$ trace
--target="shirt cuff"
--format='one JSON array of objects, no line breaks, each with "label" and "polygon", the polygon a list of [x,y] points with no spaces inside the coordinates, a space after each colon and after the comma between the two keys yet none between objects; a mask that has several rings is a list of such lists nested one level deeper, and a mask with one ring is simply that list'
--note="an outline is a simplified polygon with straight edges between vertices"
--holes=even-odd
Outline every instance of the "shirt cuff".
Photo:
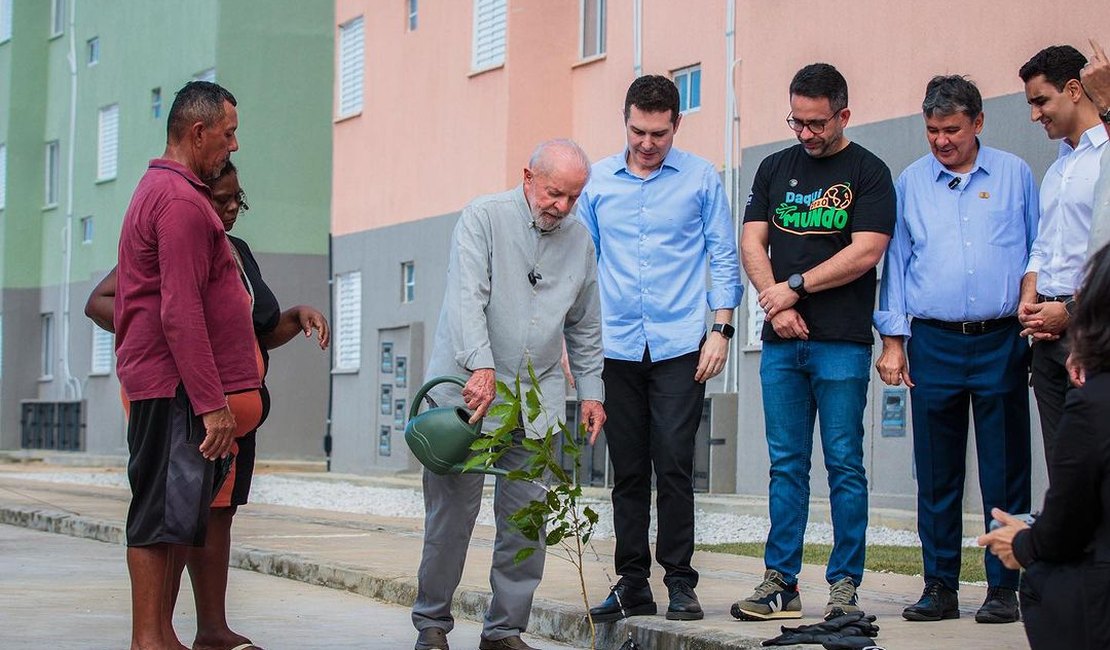
[{"label": "shirt cuff", "polygon": [[742,285],[730,285],[732,286],[714,287],[707,292],[707,301],[710,309],[715,311],[721,309],[734,309],[739,305],[743,290]]},{"label": "shirt cuff", "polygon": [[1028,261],[1026,266],[1025,273],[1039,273],[1042,265],[1040,258],[1030,257]]},{"label": "shirt cuff", "polygon": [[911,334],[909,320],[905,315],[889,311],[876,311],[873,315],[873,324],[880,335],[887,336],[904,336],[908,338]]},{"label": "shirt cuff", "polygon": [[600,376],[584,376],[586,377],[576,378],[577,397],[579,402],[587,400],[594,400],[604,403],[605,394],[604,383]]},{"label": "shirt cuff", "polygon": [[474,350],[458,352],[455,357],[458,364],[464,368],[472,372],[478,369],[489,368],[495,368],[493,355],[491,349],[487,346],[483,346]]}]

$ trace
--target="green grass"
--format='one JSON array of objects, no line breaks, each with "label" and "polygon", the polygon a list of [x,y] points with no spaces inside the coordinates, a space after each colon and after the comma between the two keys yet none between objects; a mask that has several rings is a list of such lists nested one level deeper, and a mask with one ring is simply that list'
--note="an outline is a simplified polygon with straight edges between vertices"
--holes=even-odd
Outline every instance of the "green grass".
[{"label": "green grass", "polygon": [[[921,549],[916,547],[888,546],[876,546],[867,546],[865,569],[875,571],[911,575],[922,575]],[[983,549],[964,547],[962,551],[962,563],[960,577],[962,582],[981,582],[986,580],[983,562]],[[763,558],[764,543],[727,543],[725,544],[700,544],[696,546],[698,550]],[[831,553],[831,545],[823,544],[805,544],[803,552],[803,563],[819,565],[826,565]]]}]

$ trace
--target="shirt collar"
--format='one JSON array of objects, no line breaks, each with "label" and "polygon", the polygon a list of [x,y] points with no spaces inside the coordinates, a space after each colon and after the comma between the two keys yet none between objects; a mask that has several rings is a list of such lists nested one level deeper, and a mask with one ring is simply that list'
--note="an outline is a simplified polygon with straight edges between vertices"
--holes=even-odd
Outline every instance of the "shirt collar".
[{"label": "shirt collar", "polygon": [[981,171],[989,175],[992,160],[987,147],[984,147],[977,136],[976,141],[978,149],[975,162],[970,170],[965,173],[957,173],[950,170],[940,163],[934,155],[931,156],[931,161],[933,172],[933,177],[935,181],[958,176],[965,176],[969,178],[977,171]]},{"label": "shirt collar", "polygon": [[[682,152],[672,146],[672,147],[663,161],[659,169],[654,170],[647,178],[650,178],[657,174],[662,168],[667,167],[677,171],[681,171],[684,156]],[[613,174],[625,173],[636,177],[628,168],[627,161],[629,153],[627,147],[622,153],[617,155],[619,161]]]},{"label": "shirt collar", "polygon": [[200,179],[192,170],[178,162],[170,159],[162,158],[149,160],[148,169],[164,169],[175,173],[181,176],[199,190],[206,194],[210,194],[210,187]]},{"label": "shirt collar", "polygon": [[1105,144],[1110,137],[1106,132],[1105,126],[1101,122],[1085,131],[1081,137],[1077,147],[1073,148],[1068,144],[1066,140],[1061,139],[1059,150],[1059,157],[1064,157],[1076,151],[1089,147],[1097,148]]}]

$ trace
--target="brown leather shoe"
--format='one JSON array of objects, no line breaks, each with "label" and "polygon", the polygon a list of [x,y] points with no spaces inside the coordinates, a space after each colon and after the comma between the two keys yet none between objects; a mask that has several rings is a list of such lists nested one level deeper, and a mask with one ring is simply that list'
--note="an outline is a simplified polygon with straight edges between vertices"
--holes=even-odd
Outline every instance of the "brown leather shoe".
[{"label": "brown leather shoe", "polygon": [[419,630],[418,638],[415,645],[415,650],[449,650],[449,646],[447,640],[447,631],[438,627],[430,627]]},{"label": "brown leather shoe", "polygon": [[494,640],[488,639],[484,637],[480,640],[479,650],[538,650],[525,643],[519,635],[515,635]]}]

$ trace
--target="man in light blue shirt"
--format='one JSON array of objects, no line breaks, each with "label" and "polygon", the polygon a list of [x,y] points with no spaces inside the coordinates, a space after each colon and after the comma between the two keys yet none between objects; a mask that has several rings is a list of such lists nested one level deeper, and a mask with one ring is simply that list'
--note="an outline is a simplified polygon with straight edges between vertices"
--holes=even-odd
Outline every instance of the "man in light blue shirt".
[{"label": "man in light blue shirt", "polygon": [[[649,539],[652,471],[656,476],[658,523],[656,557],[664,568],[670,600],[667,619],[698,620],[704,616],[694,592],[699,575],[691,566],[694,536],[693,466],[694,438],[701,418],[705,382],[723,369],[733,331],[730,321],[742,294],[737,248],[726,196],[715,167],[708,161],[671,147],[681,119],[678,90],[669,78],[647,75],[634,81],[627,92],[624,111],[628,148],[595,164],[577,212],[591,233],[598,256],[598,278],[603,318],[604,373],[609,418],[604,431],[614,469],[615,568],[621,578],[606,601],[589,612],[595,622],[616,620],[627,616],[655,614],[657,609],[648,582],[651,566]],[[706,308],[714,312],[714,324],[707,334]]]},{"label": "man in light blue shirt", "polygon": [[[984,514],[997,507],[1009,512],[1028,512],[1030,505],[1030,435],[1027,372],[1029,349],[1017,317],[1021,284],[1038,223],[1038,195],[1030,166],[1014,155],[981,145],[978,137],[984,122],[981,96],[974,84],[961,76],[937,76],[928,83],[922,108],[931,151],[905,169],[896,184],[898,210],[895,231],[889,244],[874,323],[883,340],[883,352],[875,365],[885,383],[910,387],[918,494],[918,530],[922,543],[925,589],[921,599],[902,613],[907,620],[930,621],[959,617],[958,597],[962,536],[962,497],[970,404],[974,415],[976,447]],[[986,624],[1018,621],[1017,591],[1019,572],[1005,568],[996,557],[987,553],[985,561],[989,590],[975,620]]]}]

